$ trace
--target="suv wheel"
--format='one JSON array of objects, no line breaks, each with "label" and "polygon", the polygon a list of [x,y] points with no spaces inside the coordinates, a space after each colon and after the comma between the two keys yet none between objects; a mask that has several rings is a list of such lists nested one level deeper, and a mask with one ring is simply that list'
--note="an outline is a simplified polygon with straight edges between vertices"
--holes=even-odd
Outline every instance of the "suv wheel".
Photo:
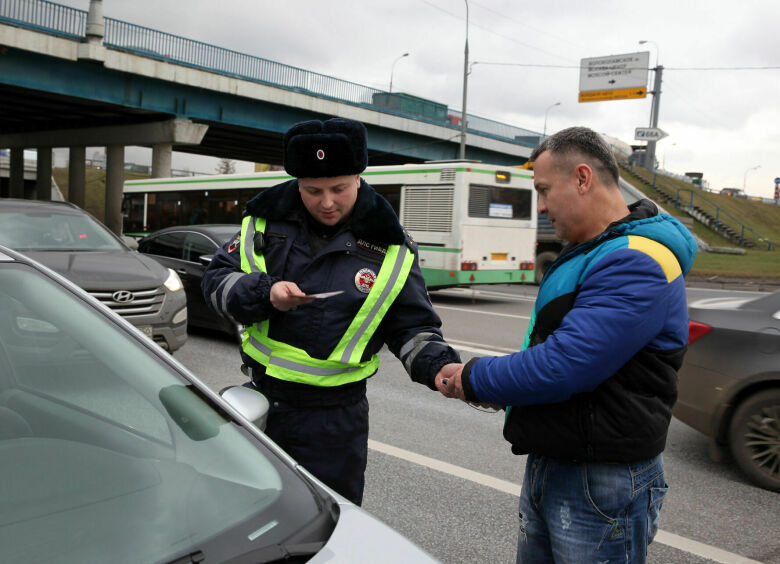
[{"label": "suv wheel", "polygon": [[780,492],[780,389],[769,389],[750,396],[739,405],[735,412],[730,426],[729,439],[732,453],[738,465],[751,481],[763,488]]}]

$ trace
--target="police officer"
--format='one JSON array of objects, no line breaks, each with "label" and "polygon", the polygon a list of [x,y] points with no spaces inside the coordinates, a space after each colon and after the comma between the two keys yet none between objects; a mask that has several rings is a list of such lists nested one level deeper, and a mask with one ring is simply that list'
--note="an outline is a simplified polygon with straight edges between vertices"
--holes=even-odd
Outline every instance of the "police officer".
[{"label": "police officer", "polygon": [[379,367],[378,352],[384,344],[398,357],[413,380],[435,390],[435,377],[444,367],[459,362],[459,355],[442,338],[439,318],[432,308],[418,263],[416,247],[399,222],[390,204],[359,176],[367,164],[366,128],[357,121],[335,118],[323,122],[316,120],[294,124],[283,137],[284,169],[294,178],[262,192],[247,203],[240,233],[218,251],[204,275],[203,290],[207,302],[220,314],[246,325],[241,354],[253,387],[268,397],[271,405],[265,433],[309,471],[355,504],[361,505],[367,456],[368,420],[366,381]]}]

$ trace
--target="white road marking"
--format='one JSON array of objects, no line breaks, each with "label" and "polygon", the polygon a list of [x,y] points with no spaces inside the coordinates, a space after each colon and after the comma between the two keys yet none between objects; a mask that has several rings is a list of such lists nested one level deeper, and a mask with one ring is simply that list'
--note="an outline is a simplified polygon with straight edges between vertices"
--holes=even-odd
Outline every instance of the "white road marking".
[{"label": "white road marking", "polygon": [[369,438],[368,447],[373,450],[445,473],[463,479],[501,491],[519,497],[522,486],[484,474],[470,470],[406,450],[373,440]]},{"label": "white road marking", "polygon": [[450,339],[446,339],[447,343],[456,349],[481,355],[486,356],[500,356],[513,353],[519,351],[519,346],[516,348],[502,348],[489,345],[485,345],[478,343],[474,343]]},{"label": "white road marking", "polygon": [[[369,438],[368,447],[372,450],[385,454],[447,474],[482,485],[519,498],[522,487],[517,484],[467,469],[442,461],[377,441]],[[761,564],[760,562],[696,541],[659,529],[654,541],[682,551],[723,564]]]},{"label": "white road marking", "polygon": [[498,297],[511,300],[524,301],[530,301],[532,302],[536,300],[536,296],[524,296],[516,294],[495,291],[477,290],[471,290],[464,288],[449,288],[451,289],[438,290],[433,293],[432,297],[439,295],[452,295],[460,297],[478,296],[493,297]]},{"label": "white road marking", "polygon": [[499,316],[512,318],[523,319],[530,319],[530,316],[524,316],[513,314],[509,314],[476,310],[477,309],[464,308],[438,305],[434,305],[434,310],[445,310],[460,311],[469,313]]}]

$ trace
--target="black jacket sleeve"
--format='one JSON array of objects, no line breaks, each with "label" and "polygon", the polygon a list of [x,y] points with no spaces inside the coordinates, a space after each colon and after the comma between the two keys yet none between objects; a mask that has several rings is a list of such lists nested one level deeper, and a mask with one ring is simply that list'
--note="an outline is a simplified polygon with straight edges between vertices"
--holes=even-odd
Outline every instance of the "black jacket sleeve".
[{"label": "black jacket sleeve", "polygon": [[275,311],[270,301],[270,287],[279,280],[265,273],[246,273],[241,270],[239,234],[217,251],[204,274],[201,286],[206,303],[219,314],[244,324],[249,324],[269,318]]}]

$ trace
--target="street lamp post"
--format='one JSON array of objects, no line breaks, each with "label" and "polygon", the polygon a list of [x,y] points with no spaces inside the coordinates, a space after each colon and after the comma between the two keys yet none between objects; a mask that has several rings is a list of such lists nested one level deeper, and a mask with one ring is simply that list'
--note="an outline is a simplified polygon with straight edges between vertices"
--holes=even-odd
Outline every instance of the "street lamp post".
[{"label": "street lamp post", "polygon": [[469,15],[468,6],[468,0],[464,0],[466,5],[466,36],[464,54],[463,92],[462,99],[461,129],[459,155],[460,160],[465,160],[466,134],[467,108],[467,91],[468,69],[468,57],[469,53],[468,42]]},{"label": "street lamp post", "polygon": [[[654,87],[652,92],[653,96],[653,102],[651,107],[650,128],[657,128],[660,104],[660,100],[663,66],[659,65],[660,49],[654,41],[646,40],[640,40],[638,44],[643,44],[650,43],[654,45],[656,49],[656,66],[651,70],[654,70]],[[655,158],[656,140],[647,142],[645,167],[653,171],[655,165]]]},{"label": "street lamp post", "polygon": [[746,193],[746,180],[747,174],[749,171],[758,169],[762,165],[756,165],[756,166],[748,168],[745,172],[743,176],[743,193],[747,194]]},{"label": "street lamp post", "polygon": [[547,123],[548,112],[554,107],[561,105],[561,103],[560,102],[556,102],[547,108],[545,112],[544,125],[543,135],[542,140],[546,139],[546,135]]},{"label": "street lamp post", "polygon": [[392,93],[393,76],[395,64],[401,59],[409,56],[409,53],[407,52],[396,58],[391,67],[391,71],[389,87],[389,93]]}]

